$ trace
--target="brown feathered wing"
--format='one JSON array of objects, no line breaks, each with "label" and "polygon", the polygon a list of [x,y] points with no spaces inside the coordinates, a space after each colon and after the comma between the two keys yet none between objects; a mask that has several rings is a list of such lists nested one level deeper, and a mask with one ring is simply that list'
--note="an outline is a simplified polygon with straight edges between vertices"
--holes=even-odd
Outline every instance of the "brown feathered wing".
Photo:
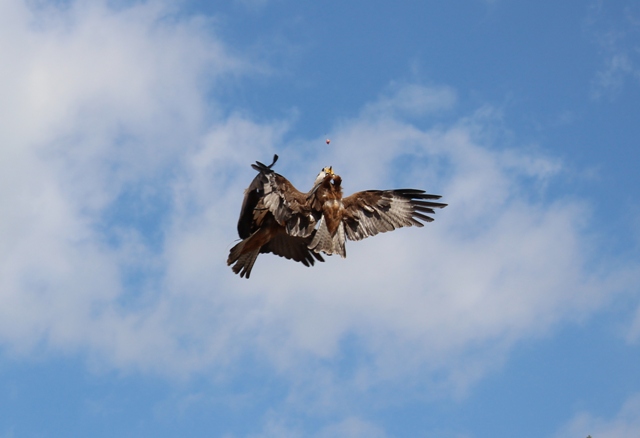
[{"label": "brown feathered wing", "polygon": [[427,215],[435,213],[434,208],[444,208],[447,204],[431,201],[441,199],[441,196],[429,194],[422,190],[410,189],[401,189],[397,190],[373,190],[358,192],[343,199],[344,212],[343,219],[347,239],[356,241],[401,227],[416,226],[421,227],[425,224],[419,221],[431,222],[435,219]]}]

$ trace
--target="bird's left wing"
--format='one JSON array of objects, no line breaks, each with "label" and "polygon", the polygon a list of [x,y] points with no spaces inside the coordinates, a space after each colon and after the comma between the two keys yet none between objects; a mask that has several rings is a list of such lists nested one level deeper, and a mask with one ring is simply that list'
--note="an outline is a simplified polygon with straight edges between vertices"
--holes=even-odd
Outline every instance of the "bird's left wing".
[{"label": "bird's left wing", "polygon": [[447,204],[431,201],[441,199],[441,196],[429,194],[422,190],[411,189],[384,190],[373,190],[358,192],[343,199],[344,211],[343,220],[347,238],[351,240],[360,240],[384,232],[391,231],[397,228],[408,226],[423,226],[422,221],[431,223],[434,219],[427,214],[435,214],[434,208],[444,208]]}]

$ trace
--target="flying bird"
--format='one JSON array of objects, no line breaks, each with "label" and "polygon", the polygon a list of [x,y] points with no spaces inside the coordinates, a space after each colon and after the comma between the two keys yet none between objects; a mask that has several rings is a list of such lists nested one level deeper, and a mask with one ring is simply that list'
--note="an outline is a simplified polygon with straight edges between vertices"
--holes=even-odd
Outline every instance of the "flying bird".
[{"label": "flying bird", "polygon": [[318,175],[310,191],[306,193],[300,192],[284,177],[271,169],[279,157],[275,154],[273,162],[268,166],[258,161],[251,167],[259,173],[246,190],[237,227],[239,236],[242,240],[231,249],[227,262],[235,273],[248,279],[259,253],[272,253],[311,266],[317,261],[325,261],[320,253],[335,254],[346,257],[345,243],[347,239],[356,241],[398,228],[412,226],[423,227],[423,222],[433,222],[434,208],[444,208],[447,204],[436,202],[441,196],[429,194],[422,190],[410,189],[361,191],[346,197],[342,196],[341,177],[333,172],[332,166],[323,168]]}]

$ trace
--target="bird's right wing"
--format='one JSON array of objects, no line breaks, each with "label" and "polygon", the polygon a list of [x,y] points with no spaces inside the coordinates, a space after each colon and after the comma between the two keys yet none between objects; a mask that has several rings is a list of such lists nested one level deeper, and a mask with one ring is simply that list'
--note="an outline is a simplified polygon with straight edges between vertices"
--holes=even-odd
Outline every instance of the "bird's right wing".
[{"label": "bird's right wing", "polygon": [[307,237],[311,235],[315,228],[320,215],[312,210],[308,195],[299,191],[284,177],[271,169],[279,157],[275,154],[273,162],[268,166],[260,162],[255,163],[252,168],[259,172],[246,190],[237,227],[240,238],[246,239],[259,228],[266,212],[270,212],[279,224],[284,227],[288,234],[298,237]]},{"label": "bird's right wing", "polygon": [[[263,197],[257,208],[266,208],[274,217],[279,224],[285,227],[287,234],[297,237],[309,237],[313,232],[319,215],[314,214],[309,202],[307,194],[301,192],[295,188],[291,182],[281,175],[272,171],[264,174]],[[260,214],[257,210],[255,214]]]}]

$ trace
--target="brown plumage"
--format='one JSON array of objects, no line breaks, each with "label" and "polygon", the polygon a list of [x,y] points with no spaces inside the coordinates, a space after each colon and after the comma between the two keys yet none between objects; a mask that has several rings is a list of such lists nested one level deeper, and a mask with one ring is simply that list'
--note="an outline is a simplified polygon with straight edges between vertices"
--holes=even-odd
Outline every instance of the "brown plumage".
[{"label": "brown plumage", "polygon": [[427,214],[435,214],[434,208],[444,208],[447,204],[435,202],[441,196],[428,194],[421,190],[410,189],[388,190],[373,190],[358,192],[346,198],[342,198],[341,177],[335,174],[331,167],[324,168],[318,175],[312,189],[307,193],[300,192],[285,178],[271,169],[279,157],[275,154],[273,162],[268,166],[259,162],[251,166],[259,172],[246,191],[238,224],[238,231],[241,241],[231,249],[227,262],[242,277],[249,278],[254,263],[260,253],[272,253],[311,266],[317,261],[325,261],[319,253],[336,254],[346,258],[345,239],[357,240],[406,226],[424,226],[421,221],[430,222],[434,219]]}]

